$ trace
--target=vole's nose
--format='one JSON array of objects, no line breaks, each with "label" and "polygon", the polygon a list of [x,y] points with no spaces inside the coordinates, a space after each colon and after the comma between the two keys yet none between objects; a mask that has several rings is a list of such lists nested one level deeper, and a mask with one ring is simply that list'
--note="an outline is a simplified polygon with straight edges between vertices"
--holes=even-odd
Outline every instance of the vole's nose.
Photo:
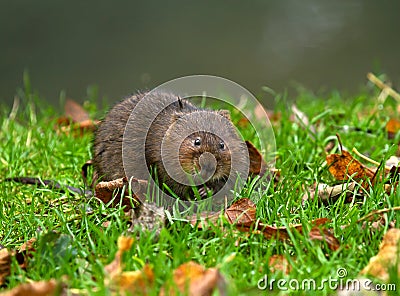
[{"label": "vole's nose", "polygon": [[217,165],[217,161],[215,157],[212,153],[206,152],[204,152],[199,158],[199,163],[201,171],[200,170],[200,175],[204,182],[208,181],[214,174],[216,170]]}]

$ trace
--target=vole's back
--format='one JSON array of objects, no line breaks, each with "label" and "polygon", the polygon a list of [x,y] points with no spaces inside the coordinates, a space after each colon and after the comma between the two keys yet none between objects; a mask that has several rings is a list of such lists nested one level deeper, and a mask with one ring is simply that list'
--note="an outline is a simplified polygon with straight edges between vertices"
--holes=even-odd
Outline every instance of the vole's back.
[{"label": "vole's back", "polygon": [[[132,112],[138,103],[146,94],[142,93],[130,96],[114,106],[108,113],[99,126],[95,134],[94,145],[94,168],[101,180],[108,181],[120,178],[125,177],[125,174],[122,157],[122,146],[124,133],[127,122]],[[158,153],[160,144],[163,136],[174,119],[174,114],[180,113],[191,112],[198,109],[195,106],[184,100],[179,103],[176,99],[176,96],[172,94],[159,92],[161,93],[151,93],[152,101],[157,102],[146,107],[139,116],[143,116],[143,119],[160,109],[158,105],[163,105],[167,102],[176,101],[166,108],[161,108],[161,113],[157,116],[149,130],[145,129],[142,131],[145,136],[148,132],[148,140],[146,143],[146,161],[151,164],[153,156]],[[139,124],[134,127],[139,130],[144,128]],[[135,158],[135,151],[131,151],[130,155]]]},{"label": "vole's back", "polygon": [[229,112],[223,110],[217,111],[198,108],[185,100],[181,100],[175,95],[161,92],[157,93],[152,92],[147,94],[139,94],[129,97],[112,108],[100,125],[95,135],[94,146],[94,163],[95,171],[102,180],[108,181],[127,176],[147,180],[152,169],[156,169],[156,176],[159,184],[164,190],[163,183],[182,199],[194,199],[199,192],[201,198],[206,198],[210,192],[216,193],[220,191],[221,196],[234,187],[238,174],[247,176],[248,168],[248,157],[246,145],[239,137],[230,119]]}]

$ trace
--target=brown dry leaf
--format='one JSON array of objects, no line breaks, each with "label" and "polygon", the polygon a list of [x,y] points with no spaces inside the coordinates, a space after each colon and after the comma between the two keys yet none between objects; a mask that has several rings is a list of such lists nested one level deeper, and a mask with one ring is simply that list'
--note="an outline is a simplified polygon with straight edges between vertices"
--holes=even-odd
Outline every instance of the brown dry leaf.
[{"label": "brown dry leaf", "polygon": [[94,121],[90,119],[89,115],[80,104],[68,98],[64,107],[65,111],[65,116],[61,117],[57,120],[57,124],[56,129],[57,131],[62,132],[68,134],[72,131],[73,136],[77,137],[78,136],[82,136],[87,131],[93,132],[100,121]]},{"label": "brown dry leaf", "polygon": [[153,290],[154,280],[154,274],[153,270],[150,266],[146,264],[142,270],[132,271],[126,271],[121,273],[118,277],[114,279],[114,285],[118,286],[119,293],[123,292],[127,292],[131,295],[147,295]]},{"label": "brown dry leaf", "polygon": [[133,243],[134,239],[130,237],[120,236],[117,243],[118,245],[118,250],[113,261],[106,266],[105,265],[105,270],[109,277],[112,279],[121,274],[123,268],[121,259],[124,252],[128,251],[131,247]]},{"label": "brown dry leaf", "polygon": [[[270,239],[274,238],[282,240],[288,240],[289,238],[287,227],[279,227],[267,225],[263,223],[257,223],[256,214],[256,206],[249,198],[242,198],[233,203],[225,212],[225,216],[230,224],[234,224],[239,231],[249,233],[259,234],[263,235],[266,239]],[[340,245],[339,241],[334,236],[330,231],[322,228],[322,233],[317,235],[315,227],[321,226],[329,222],[329,219],[325,218],[319,218],[311,221],[313,234],[312,232],[309,239],[321,240],[325,241],[331,250],[337,250]],[[220,215],[213,213],[206,217],[202,216],[202,221],[206,222],[197,224],[198,229],[203,229],[211,223],[215,223]],[[289,227],[292,231],[294,229],[303,234],[303,224],[296,224]],[[191,225],[196,225],[197,221],[197,217],[195,217],[190,220]]]},{"label": "brown dry leaf", "polygon": [[0,293],[0,296],[27,296],[25,295],[34,296],[39,296],[60,295],[61,290],[60,292],[61,288],[57,283],[55,279],[52,279],[48,281],[42,281],[27,283],[22,284],[8,291]]},{"label": "brown dry leaf", "polygon": [[0,287],[4,284],[7,277],[10,273],[11,263],[12,257],[15,257],[21,269],[26,269],[28,262],[27,258],[32,257],[31,253],[35,251],[34,244],[37,240],[34,238],[32,238],[26,242],[20,247],[18,251],[12,250],[11,251],[6,248],[0,249]]},{"label": "brown dry leaf", "polygon": [[254,203],[250,199],[246,198],[241,198],[231,205],[225,212],[225,216],[230,223],[233,224],[247,225],[249,226],[256,222],[256,207]]},{"label": "brown dry leaf", "polygon": [[107,275],[105,279],[105,285],[117,291],[121,294],[127,292],[133,295],[145,295],[149,293],[152,289],[154,281],[154,273],[151,267],[147,265],[144,266],[142,270],[132,271],[123,271],[122,255],[131,248],[134,238],[122,236],[118,238],[118,250],[113,261],[105,267],[105,271]]},{"label": "brown dry leaf", "polygon": [[36,238],[31,238],[22,245],[16,253],[15,255],[20,267],[24,269],[27,268],[28,262],[28,258],[32,258],[33,256],[33,254],[31,253],[35,252],[35,248],[34,246],[36,242]]},{"label": "brown dry leaf", "polygon": [[22,252],[30,252],[35,250],[34,245],[36,242],[37,241],[36,238],[33,237],[24,243],[20,246],[19,250],[20,254]]},{"label": "brown dry leaf", "polygon": [[247,141],[246,142],[247,148],[248,150],[250,163],[249,174],[258,175],[263,176],[266,170],[267,165],[261,154],[257,149],[251,142]]},{"label": "brown dry leaf", "polygon": [[[242,198],[234,202],[230,207],[225,210],[224,215],[230,224],[235,224],[237,223],[250,225],[256,222],[256,208],[254,203],[250,199],[246,198]],[[203,212],[200,216],[194,215],[188,218],[191,225],[195,226],[199,229],[204,229],[210,226],[210,224],[215,224],[218,220],[220,216],[220,213],[209,212],[207,213]],[[200,219],[200,223],[198,223]]]},{"label": "brown dry leaf", "polygon": [[[267,225],[262,223],[258,223],[253,226],[243,225],[237,225],[237,227],[240,231],[261,234],[267,239],[271,239],[273,238],[286,241],[290,239],[288,232],[288,228],[283,226],[279,227]],[[324,228],[319,228],[330,220],[326,218],[318,218],[310,222],[313,226],[309,233],[309,238],[312,240],[317,240],[324,241],[330,249],[334,251],[338,249],[340,245],[340,243],[337,238],[333,235],[331,231]],[[301,224],[290,225],[290,231],[296,230],[300,233],[304,234],[303,225]]]},{"label": "brown dry leaf", "polygon": [[[256,233],[262,234],[268,239],[275,238],[283,240],[289,239],[288,231],[286,227],[277,227],[268,225],[261,223],[256,223],[256,206],[250,199],[244,198],[240,199],[225,211],[225,215],[230,223],[235,224],[238,229],[243,232]],[[320,233],[319,227],[330,221],[326,218],[320,218],[310,222],[313,226],[309,234],[310,239],[321,240],[326,242],[330,249],[335,250],[339,249],[340,243],[329,230],[322,229]],[[301,233],[303,233],[303,224],[298,224],[290,226],[291,229],[295,229]]]},{"label": "brown dry leaf", "polygon": [[334,176],[336,180],[341,181],[349,180],[351,175],[353,180],[363,182],[364,187],[369,185],[364,181],[369,178],[372,182],[375,175],[373,171],[362,164],[357,160],[353,158],[349,152],[343,149],[341,154],[331,154],[326,156],[326,160],[329,167],[329,172]]},{"label": "brown dry leaf", "polygon": [[5,248],[4,248],[0,250],[0,286],[4,285],[5,281],[7,277],[10,273],[11,263],[11,259],[14,254],[7,249]]},{"label": "brown dry leaf", "polygon": [[[129,193],[129,183],[126,178],[120,178],[112,181],[102,182],[98,183],[95,188],[95,196],[100,200],[106,204],[112,201],[110,206],[114,207],[121,203],[124,208],[125,211],[132,209],[132,204],[137,205],[141,201],[145,200],[144,192],[146,192],[147,185],[147,181],[135,179],[131,179],[131,188],[135,193],[132,197]],[[119,189],[119,191],[114,193],[115,189]],[[123,194],[122,193],[123,188],[125,190]],[[116,193],[116,196],[112,195]]]},{"label": "brown dry leaf", "polygon": [[60,128],[56,130],[63,133],[68,134],[72,132],[73,137],[81,137],[87,132],[93,132],[96,128],[96,127],[99,123],[99,121],[87,120],[86,121],[78,122],[79,123],[70,122],[66,125],[60,126]]},{"label": "brown dry leaf", "polygon": [[370,259],[369,263],[359,274],[365,275],[369,275],[379,279],[387,283],[389,279],[389,270],[393,269],[397,269],[397,273],[400,278],[400,252],[399,248],[400,238],[400,229],[392,228],[387,231],[380,246],[378,254]]},{"label": "brown dry leaf", "polygon": [[356,192],[355,191],[357,184],[356,182],[347,182],[349,183],[337,184],[339,185],[330,186],[326,184],[321,183],[313,187],[306,190],[302,197],[302,204],[309,199],[314,200],[315,196],[317,196],[318,200],[326,204],[330,202],[335,202],[340,196],[344,191],[346,195],[346,202],[352,202]]},{"label": "brown dry leaf", "polygon": [[[224,290],[225,280],[216,267],[207,269],[200,265],[192,261],[180,265],[173,273],[173,280],[176,285],[177,290],[181,293],[185,295],[190,295],[194,296],[201,295],[203,296],[212,295],[213,291],[218,287],[221,296],[227,294]],[[172,288],[168,290],[168,293],[165,292],[165,288],[161,291],[160,295],[176,295],[176,290]]]},{"label": "brown dry leaf", "polygon": [[86,121],[90,119],[88,112],[78,103],[71,99],[67,99],[64,108],[66,117],[71,119],[72,121],[77,123]]},{"label": "brown dry leaf", "polygon": [[393,118],[389,120],[386,125],[386,129],[388,136],[389,139],[393,139],[398,131],[400,130],[400,121],[396,119]]},{"label": "brown dry leaf", "polygon": [[268,265],[270,269],[271,272],[274,273],[278,271],[282,271],[283,273],[287,275],[291,272],[292,268],[292,267],[288,261],[285,256],[280,254],[281,255],[273,255],[269,258],[269,262]]},{"label": "brown dry leaf", "polygon": [[[289,239],[288,230],[287,232],[287,227],[283,226],[277,227],[264,224],[262,224],[261,223],[257,225],[257,229],[261,231],[262,233],[267,239],[276,238],[284,240]],[[310,222],[315,226],[322,225],[330,221],[326,218],[320,218]],[[295,224],[290,226],[291,231],[292,230],[296,230],[301,233],[302,233],[303,225],[301,224]]]},{"label": "brown dry leaf", "polygon": [[308,234],[311,241],[312,240],[318,240],[326,243],[329,248],[334,251],[338,250],[340,246],[340,242],[338,240],[329,229],[322,228],[322,229],[316,226],[314,226],[310,231]]},{"label": "brown dry leaf", "polygon": [[385,163],[385,167],[389,167],[393,169],[393,167],[397,167],[400,163],[400,157],[398,156],[391,156]]}]

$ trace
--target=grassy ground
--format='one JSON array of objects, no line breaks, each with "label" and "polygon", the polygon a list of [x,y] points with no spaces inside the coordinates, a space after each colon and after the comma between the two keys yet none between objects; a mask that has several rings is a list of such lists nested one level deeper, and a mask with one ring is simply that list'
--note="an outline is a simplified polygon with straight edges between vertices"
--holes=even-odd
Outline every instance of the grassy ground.
[{"label": "grassy ground", "polygon": [[[250,197],[258,201],[257,214],[266,223],[271,225],[286,226],[291,223],[300,223],[309,228],[311,220],[322,217],[331,219],[330,226],[341,243],[341,248],[335,252],[328,249],[323,243],[309,240],[307,236],[292,232],[291,242],[268,240],[259,235],[237,234],[232,226],[199,231],[184,223],[178,222],[162,230],[158,239],[154,240],[154,234],[147,232],[140,233],[141,238],[124,258],[127,270],[141,269],[145,263],[150,263],[154,268],[156,279],[156,290],[171,278],[172,271],[182,263],[193,260],[207,267],[218,267],[227,280],[229,294],[258,294],[257,283],[265,274],[270,279],[315,279],[317,283],[330,277],[337,278],[337,268],[346,268],[349,279],[356,278],[359,272],[377,252],[387,225],[374,231],[370,226],[364,227],[355,221],[376,209],[389,208],[400,205],[399,193],[385,194],[380,183],[365,194],[363,199],[347,205],[342,197],[334,204],[324,206],[312,201],[302,205],[301,198],[305,188],[317,182],[332,184],[333,180],[324,164],[324,147],[338,132],[349,151],[354,147],[378,161],[387,158],[395,153],[399,139],[388,140],[384,126],[390,114],[390,105],[380,111],[374,99],[375,94],[341,98],[339,92],[320,98],[305,92],[296,99],[297,105],[319,129],[314,139],[310,139],[309,133],[291,120],[287,101],[277,98],[276,111],[281,113],[281,118],[274,123],[278,158],[276,167],[282,171],[279,183],[265,191],[254,192]],[[117,249],[117,238],[122,234],[126,234],[129,227],[129,221],[121,208],[108,208],[94,200],[88,200],[78,195],[8,182],[0,182],[0,243],[7,248],[16,248],[34,236],[38,239],[35,252],[26,270],[21,270],[14,259],[7,287],[13,287],[28,280],[59,279],[63,276],[69,287],[77,289],[83,294],[97,291],[101,294],[107,293],[103,283],[104,275],[104,266],[112,260]],[[20,176],[34,176],[46,179],[54,179],[63,184],[79,187],[83,186],[80,171],[82,164],[91,157],[91,147],[92,135],[88,133],[79,139],[65,134],[58,134],[52,129],[59,114],[40,102],[28,85],[18,93],[21,103],[18,110],[13,111],[7,107],[1,109],[0,156],[0,178]],[[293,268],[287,275],[279,271],[271,272],[268,266],[269,256],[282,253],[291,263]],[[399,212],[388,212],[386,222],[395,220],[399,228],[400,220]],[[94,113],[95,97],[87,107]],[[342,129],[346,125],[358,128],[353,130]],[[327,285],[322,294],[331,294]],[[109,227],[102,225],[108,220]]]}]

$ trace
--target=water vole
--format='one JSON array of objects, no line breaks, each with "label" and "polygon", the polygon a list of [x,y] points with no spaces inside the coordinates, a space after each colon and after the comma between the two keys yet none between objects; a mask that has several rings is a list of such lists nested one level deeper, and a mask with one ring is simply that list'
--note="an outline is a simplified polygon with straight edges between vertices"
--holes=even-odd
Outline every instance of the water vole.
[{"label": "water vole", "polygon": [[[239,137],[227,111],[220,111],[208,110],[197,107],[186,100],[179,100],[175,94],[161,92],[143,93],[130,96],[114,106],[108,113],[97,129],[94,141],[94,168],[99,177],[105,182],[126,176],[126,160],[133,161],[143,158],[143,150],[146,165],[149,170],[155,169],[159,184],[164,183],[178,196],[184,199],[191,199],[194,195],[192,185],[196,185],[201,197],[207,196],[208,189],[215,192],[221,189],[238,166],[245,167],[248,154],[246,145]],[[125,132],[125,139],[131,136],[125,129],[133,129],[133,134],[142,135],[146,141],[142,150],[137,144],[138,140],[133,135],[130,144],[124,144],[124,156],[122,150]],[[144,99],[150,99],[148,104],[143,104],[141,111],[135,114],[135,125],[127,125],[132,112],[139,103],[143,103]],[[153,116],[149,128],[145,123]]]}]

